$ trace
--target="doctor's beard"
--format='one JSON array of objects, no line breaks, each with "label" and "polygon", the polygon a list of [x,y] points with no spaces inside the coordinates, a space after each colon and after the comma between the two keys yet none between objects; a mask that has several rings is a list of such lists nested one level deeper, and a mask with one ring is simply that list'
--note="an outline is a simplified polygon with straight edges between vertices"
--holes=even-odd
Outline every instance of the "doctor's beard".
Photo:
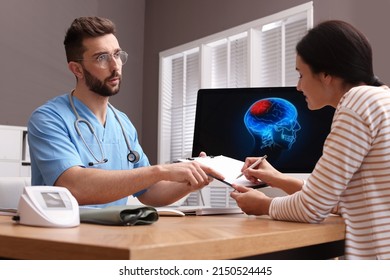
[{"label": "doctor's beard", "polygon": [[[115,95],[119,92],[120,88],[121,80],[121,76],[117,71],[113,71],[113,73],[107,78],[102,82],[88,71],[84,68],[84,72],[86,84],[89,89],[94,92],[101,96],[105,97],[109,97]],[[117,87],[113,88],[110,87],[105,83],[116,77],[119,77],[119,82]]]}]

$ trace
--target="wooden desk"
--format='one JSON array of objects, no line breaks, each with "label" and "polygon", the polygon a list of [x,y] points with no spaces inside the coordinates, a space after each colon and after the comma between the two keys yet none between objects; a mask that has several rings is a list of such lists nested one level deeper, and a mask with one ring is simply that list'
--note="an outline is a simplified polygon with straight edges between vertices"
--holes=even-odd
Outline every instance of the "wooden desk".
[{"label": "wooden desk", "polygon": [[[331,251],[322,257],[329,258],[344,254],[344,245],[345,227],[343,221],[340,217],[331,217],[321,224],[309,224],[275,221],[271,220],[266,217],[251,217],[244,215],[214,216],[161,217],[154,225],[127,227],[106,226],[87,224],[82,224],[78,227],[66,229],[30,227],[13,223],[10,217],[0,216],[0,257],[14,259],[223,259],[262,258],[271,259],[278,258],[287,259],[291,258],[306,259],[311,259],[310,252],[314,254],[314,258],[318,259],[324,251]],[[291,255],[290,252],[298,251],[309,248],[306,255]]]}]

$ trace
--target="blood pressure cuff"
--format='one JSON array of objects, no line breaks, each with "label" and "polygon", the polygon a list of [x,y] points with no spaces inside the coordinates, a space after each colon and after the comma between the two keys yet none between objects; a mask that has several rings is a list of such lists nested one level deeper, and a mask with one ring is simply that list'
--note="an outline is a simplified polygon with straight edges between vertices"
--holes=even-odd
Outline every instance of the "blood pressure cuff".
[{"label": "blood pressure cuff", "polygon": [[151,224],[157,221],[159,217],[156,209],[152,207],[144,206],[139,206],[125,205],[123,206],[111,206],[104,208],[86,208],[80,207],[80,222],[85,223],[89,223],[105,225],[131,226],[140,225],[146,225]]}]

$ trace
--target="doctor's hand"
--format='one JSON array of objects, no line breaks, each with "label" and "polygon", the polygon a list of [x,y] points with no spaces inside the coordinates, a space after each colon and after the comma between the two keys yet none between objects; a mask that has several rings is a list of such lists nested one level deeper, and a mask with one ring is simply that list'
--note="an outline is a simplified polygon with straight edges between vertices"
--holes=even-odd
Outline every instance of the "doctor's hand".
[{"label": "doctor's hand", "polygon": [[237,205],[241,208],[243,212],[249,215],[269,215],[269,208],[272,198],[270,198],[263,193],[257,190],[250,188],[232,184],[235,191],[231,192],[230,196],[237,202]]},{"label": "doctor's hand", "polygon": [[171,164],[164,165],[161,167],[165,170],[162,171],[166,173],[165,180],[179,182],[184,183],[193,191],[200,189],[209,184],[213,179],[213,178],[224,179],[223,175],[219,173],[211,168],[203,165],[195,161],[188,162],[182,162]]},{"label": "doctor's hand", "polygon": [[207,157],[207,156],[206,152],[202,151],[201,151],[199,155],[199,157]]}]

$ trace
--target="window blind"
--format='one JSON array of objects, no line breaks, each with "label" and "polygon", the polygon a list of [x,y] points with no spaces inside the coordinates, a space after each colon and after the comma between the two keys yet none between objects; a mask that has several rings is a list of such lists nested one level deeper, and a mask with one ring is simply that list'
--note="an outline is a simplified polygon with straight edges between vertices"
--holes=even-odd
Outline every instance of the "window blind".
[{"label": "window blind", "polygon": [[[191,156],[194,125],[196,104],[197,92],[199,88],[199,51],[197,50],[188,54],[184,53],[177,57],[171,60],[171,65],[167,69],[172,69],[171,74],[171,81],[165,83],[172,86],[166,86],[165,89],[169,93],[163,98],[165,106],[164,110],[171,111],[164,114],[163,117],[167,123],[171,123],[168,127],[164,126],[165,131],[161,132],[165,138],[170,138],[170,153],[168,162],[184,157]],[[166,135],[168,130],[171,135]]]}]

